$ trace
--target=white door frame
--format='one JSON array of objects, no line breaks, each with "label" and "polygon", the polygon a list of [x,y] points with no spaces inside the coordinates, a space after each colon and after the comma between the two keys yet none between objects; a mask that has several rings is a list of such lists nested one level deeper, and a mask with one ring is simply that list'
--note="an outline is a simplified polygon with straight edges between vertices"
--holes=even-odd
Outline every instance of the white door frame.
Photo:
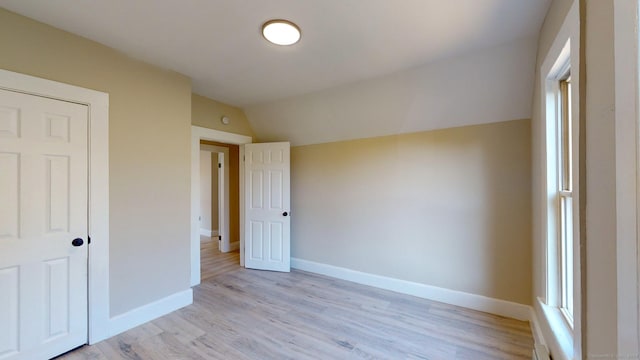
[{"label": "white door frame", "polygon": [[88,176],[89,180],[88,209],[88,230],[91,241],[88,251],[88,342],[93,344],[109,337],[110,320],[109,299],[109,155],[108,151],[109,117],[109,94],[62,83],[0,69],[0,88],[43,97],[86,105],[89,112],[89,158]]},{"label": "white door frame", "polygon": [[640,351],[640,330],[638,326],[640,319],[640,260],[638,256],[640,233],[640,159],[639,147],[640,115],[639,67],[638,22],[639,10],[638,1],[615,0],[614,7],[615,103],[616,185],[617,237],[617,271],[618,289],[617,298],[618,320],[618,354],[637,355]]},{"label": "white door frame", "polygon": [[[229,148],[220,146],[201,144],[200,147],[201,151],[211,152],[212,157],[215,153],[217,158],[216,163],[220,163],[220,155],[221,153],[224,159],[222,163],[222,175],[219,170],[216,171],[218,179],[218,227],[216,236],[210,235],[213,237],[221,236],[223,240],[218,242],[218,247],[221,252],[226,252],[230,251],[229,224],[230,223],[229,200],[230,189],[229,182]],[[213,177],[213,168],[212,172],[209,176]]]},{"label": "white door frame", "polygon": [[[200,284],[200,233],[199,228],[200,188],[200,140],[212,141],[230,144],[241,145],[252,142],[252,137],[210,129],[197,126],[192,126],[191,137],[191,199],[191,287]],[[243,255],[244,232],[243,231],[243,191],[240,191],[240,261],[242,266],[244,262]],[[243,177],[244,171],[242,166],[240,166],[240,189],[243,189],[244,182]],[[242,158],[244,150],[240,145],[240,158]]]},{"label": "white door frame", "polygon": [[230,192],[229,167],[230,165],[229,148],[222,148],[225,150],[217,153],[218,173],[217,171],[218,183],[218,247],[221,252],[226,252],[230,251]]}]

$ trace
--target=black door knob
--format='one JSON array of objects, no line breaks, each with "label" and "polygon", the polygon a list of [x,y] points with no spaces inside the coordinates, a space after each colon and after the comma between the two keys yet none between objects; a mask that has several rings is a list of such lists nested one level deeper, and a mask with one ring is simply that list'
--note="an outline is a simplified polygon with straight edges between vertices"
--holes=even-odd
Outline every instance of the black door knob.
[{"label": "black door knob", "polygon": [[288,212],[285,211],[285,213],[284,211],[282,215],[284,216],[288,216]]},{"label": "black door knob", "polygon": [[76,247],[82,246],[84,243],[83,239],[81,238],[77,238],[73,240],[72,243],[73,246]]}]

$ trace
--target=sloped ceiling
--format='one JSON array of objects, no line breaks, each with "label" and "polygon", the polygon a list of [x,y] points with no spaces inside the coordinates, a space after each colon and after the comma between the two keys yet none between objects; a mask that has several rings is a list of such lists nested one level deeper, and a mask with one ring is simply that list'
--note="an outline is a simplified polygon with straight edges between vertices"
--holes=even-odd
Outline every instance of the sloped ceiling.
[{"label": "sloped ceiling", "polygon": [[[380,80],[380,91],[393,92],[397,98],[423,87],[410,78],[414,75],[431,82],[427,65],[441,66],[451,59],[458,59],[525,39],[532,48],[551,0],[279,0],[91,0],[1,0],[0,6],[23,15],[99,42],[141,60],[191,76],[194,92],[247,110],[249,119],[259,138],[279,138],[291,136],[294,142],[305,143],[353,137],[353,132],[328,126],[320,132],[334,132],[332,136],[297,138],[304,128],[318,126],[318,114],[299,104],[297,113],[279,112],[269,107],[301,101],[308,103],[313,93],[325,98],[334,88],[342,99],[334,104],[324,103],[329,112],[339,113],[344,104],[350,104],[349,96],[355,96],[353,106],[361,107],[380,98],[363,98],[356,87],[374,79]],[[267,43],[260,35],[261,24],[272,18],[285,18],[296,22],[302,29],[302,40],[292,47],[280,47]],[[335,117],[335,122],[356,121],[351,127],[362,129],[363,119]],[[389,132],[389,128],[372,122],[372,134]],[[423,125],[405,125],[406,129],[429,128]],[[267,117],[260,110],[272,109]],[[348,95],[350,86],[356,94]],[[373,91],[379,87],[370,82]],[[296,129],[281,128],[282,124]],[[526,81],[526,77],[512,81]]]},{"label": "sloped ceiling", "polygon": [[302,145],[371,137],[530,118],[531,116],[536,53],[536,38],[530,37],[499,46],[482,50],[376,78],[282,100],[246,107],[245,112],[260,141],[289,141],[294,145]]}]

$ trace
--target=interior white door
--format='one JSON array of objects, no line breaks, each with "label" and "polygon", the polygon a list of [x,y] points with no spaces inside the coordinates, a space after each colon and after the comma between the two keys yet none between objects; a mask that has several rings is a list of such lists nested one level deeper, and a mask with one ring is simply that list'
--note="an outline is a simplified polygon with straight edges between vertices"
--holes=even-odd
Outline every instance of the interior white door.
[{"label": "interior white door", "polygon": [[87,173],[88,111],[86,106],[32,95],[0,90],[0,359],[46,359],[60,354],[87,342],[87,291],[88,177]]},{"label": "interior white door", "polygon": [[287,141],[278,143],[246,144],[244,158],[245,194],[244,199],[245,225],[245,267],[254,269],[290,272],[290,145]]}]

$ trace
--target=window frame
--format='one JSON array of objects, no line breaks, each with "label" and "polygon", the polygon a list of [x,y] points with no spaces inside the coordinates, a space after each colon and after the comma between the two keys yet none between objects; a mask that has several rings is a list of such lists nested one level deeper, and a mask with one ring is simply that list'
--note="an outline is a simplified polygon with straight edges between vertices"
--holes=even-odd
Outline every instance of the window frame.
[{"label": "window frame", "polygon": [[[569,78],[571,73],[571,42],[568,40],[545,78],[546,98],[544,104],[546,114],[545,118],[547,151],[546,164],[547,174],[546,178],[547,198],[546,280],[547,286],[544,302],[560,320],[564,329],[573,337],[575,323],[573,313],[575,306],[568,307],[566,300],[575,298],[576,289],[575,268],[575,261],[571,264],[573,276],[572,282],[574,286],[570,289],[564,286],[563,275],[567,272],[566,265],[563,259],[569,256],[574,259],[578,230],[576,226],[579,222],[577,205],[574,199],[575,194],[573,186],[577,183],[575,166],[577,162],[575,150],[571,141],[567,141],[568,159],[563,158],[563,135],[568,140],[575,138],[576,122],[571,122],[571,128],[563,134],[563,117],[569,113],[573,114],[577,112],[569,107],[575,104],[575,99],[563,99],[563,81]],[[563,239],[567,232],[571,238],[571,250],[565,247],[566,243]],[[568,210],[563,211],[563,206],[568,202],[570,206]],[[569,164],[565,167],[562,160],[568,160]],[[564,221],[567,216],[571,216],[569,221]],[[568,179],[563,178],[563,174],[568,175]]]},{"label": "window frame", "polygon": [[[541,223],[542,263],[540,268],[541,286],[534,307],[542,341],[547,345],[554,358],[561,359],[582,358],[582,342],[581,297],[581,266],[579,249],[580,233],[579,215],[580,211],[579,153],[579,126],[580,52],[578,7],[575,3],[571,8],[558,34],[541,65],[539,74],[541,95],[540,108],[542,145],[541,172]],[[560,259],[560,249],[557,241],[560,229],[558,221],[560,180],[558,174],[558,112],[560,108],[560,82],[568,73],[571,68],[571,114],[574,122],[571,151],[573,155],[573,163],[571,167],[572,189],[572,198],[573,265],[573,322],[561,310]]]},{"label": "window frame", "polygon": [[555,302],[562,314],[569,327],[574,329],[573,294],[574,282],[573,261],[574,245],[576,241],[573,230],[575,220],[573,202],[573,164],[576,162],[574,158],[572,129],[574,125],[571,108],[572,103],[571,74],[570,64],[566,65],[563,74],[558,81],[558,111],[555,120],[557,128],[556,138],[557,158],[556,174],[558,178],[557,195],[557,218],[558,226],[555,240],[557,248],[558,273],[548,275],[558,277],[558,295]]}]

